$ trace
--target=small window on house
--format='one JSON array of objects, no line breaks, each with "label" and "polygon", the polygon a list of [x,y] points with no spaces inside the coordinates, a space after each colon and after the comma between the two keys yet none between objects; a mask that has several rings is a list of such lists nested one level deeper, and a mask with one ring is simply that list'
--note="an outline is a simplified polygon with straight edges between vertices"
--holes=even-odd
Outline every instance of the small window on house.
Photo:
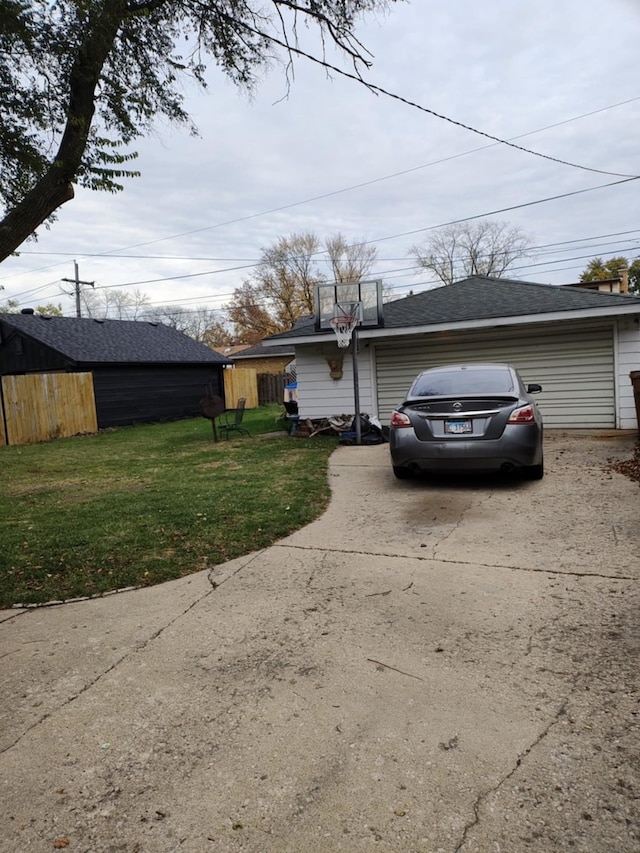
[{"label": "small window on house", "polygon": [[17,355],[23,355],[24,353],[23,341],[22,337],[17,337],[15,344],[15,351]]}]

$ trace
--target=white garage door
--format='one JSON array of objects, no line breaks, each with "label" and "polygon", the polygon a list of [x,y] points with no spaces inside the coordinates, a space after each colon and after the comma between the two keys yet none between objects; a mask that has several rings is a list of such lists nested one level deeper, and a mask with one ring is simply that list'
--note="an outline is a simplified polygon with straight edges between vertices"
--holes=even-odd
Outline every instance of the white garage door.
[{"label": "white garage door", "polygon": [[401,402],[413,379],[421,370],[447,363],[493,361],[510,363],[520,372],[525,384],[537,382],[543,386],[543,392],[536,397],[546,426],[557,428],[615,428],[614,352],[612,326],[578,327],[570,331],[557,325],[544,330],[529,327],[516,331],[503,332],[498,330],[472,335],[460,333],[408,337],[402,342],[388,343],[380,342],[375,344],[377,392],[379,417],[383,423],[388,423],[391,410]]}]

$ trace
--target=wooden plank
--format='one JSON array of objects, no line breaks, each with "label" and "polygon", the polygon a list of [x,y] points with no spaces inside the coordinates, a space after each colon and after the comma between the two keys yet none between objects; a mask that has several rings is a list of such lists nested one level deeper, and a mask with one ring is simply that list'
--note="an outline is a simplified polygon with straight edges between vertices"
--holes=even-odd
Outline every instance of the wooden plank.
[{"label": "wooden plank", "polygon": [[227,408],[231,409],[235,408],[238,400],[242,398],[246,399],[245,408],[249,409],[259,407],[258,397],[257,374],[256,369],[242,368],[233,368],[224,370],[224,376],[225,398]]},{"label": "wooden plank", "polygon": [[97,424],[92,373],[55,373],[11,376],[3,376],[2,383],[7,429],[7,443],[14,445],[32,443],[81,434],[97,433]]}]

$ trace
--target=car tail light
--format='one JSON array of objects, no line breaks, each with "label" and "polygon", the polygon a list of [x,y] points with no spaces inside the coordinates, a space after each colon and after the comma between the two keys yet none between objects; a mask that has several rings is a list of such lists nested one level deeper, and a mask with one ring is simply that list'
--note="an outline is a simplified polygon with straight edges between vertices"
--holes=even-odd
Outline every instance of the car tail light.
[{"label": "car tail light", "polygon": [[391,428],[404,428],[412,426],[411,422],[409,418],[406,414],[396,411],[393,411],[391,416],[390,425]]},{"label": "car tail light", "polygon": [[508,423],[513,424],[527,424],[535,421],[535,416],[534,407],[531,405],[527,405],[513,411],[508,419]]}]

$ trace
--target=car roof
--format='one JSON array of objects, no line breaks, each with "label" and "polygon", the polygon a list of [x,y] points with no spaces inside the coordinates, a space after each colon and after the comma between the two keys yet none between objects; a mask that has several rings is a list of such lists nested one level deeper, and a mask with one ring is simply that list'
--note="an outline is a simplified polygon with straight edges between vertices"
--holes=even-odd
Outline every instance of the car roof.
[{"label": "car roof", "polygon": [[510,365],[505,363],[491,362],[475,362],[471,363],[465,363],[441,365],[422,371],[419,375],[421,376],[425,374],[441,372],[446,372],[460,370],[469,370],[476,371],[497,369],[515,372],[515,369]]}]

